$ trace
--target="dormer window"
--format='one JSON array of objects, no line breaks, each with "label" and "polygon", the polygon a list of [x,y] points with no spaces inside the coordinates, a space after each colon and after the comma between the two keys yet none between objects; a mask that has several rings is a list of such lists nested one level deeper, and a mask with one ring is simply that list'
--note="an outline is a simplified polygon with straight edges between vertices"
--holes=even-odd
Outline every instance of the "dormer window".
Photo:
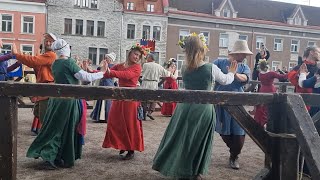
[{"label": "dormer window", "polygon": [[147,7],[147,11],[150,12],[154,12],[154,4],[148,4]]},{"label": "dormer window", "polygon": [[229,18],[230,16],[230,10],[226,8],[227,9],[223,9],[223,17]]},{"label": "dormer window", "polygon": [[301,18],[297,15],[294,19],[294,24],[297,25],[301,25]]},{"label": "dormer window", "polygon": [[134,3],[132,2],[128,2],[127,5],[127,10],[134,10]]}]

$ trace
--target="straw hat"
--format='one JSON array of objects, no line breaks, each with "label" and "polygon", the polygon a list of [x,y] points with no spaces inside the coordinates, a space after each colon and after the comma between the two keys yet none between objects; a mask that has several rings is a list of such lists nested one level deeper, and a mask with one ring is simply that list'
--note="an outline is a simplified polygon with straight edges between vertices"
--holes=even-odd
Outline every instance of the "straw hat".
[{"label": "straw hat", "polygon": [[116,54],[113,52],[110,53],[105,55],[106,58],[109,58],[112,62],[116,60]]},{"label": "straw hat", "polygon": [[247,41],[245,40],[237,40],[234,45],[232,49],[229,54],[231,55],[234,54],[242,54],[251,55],[253,54],[248,47]]}]

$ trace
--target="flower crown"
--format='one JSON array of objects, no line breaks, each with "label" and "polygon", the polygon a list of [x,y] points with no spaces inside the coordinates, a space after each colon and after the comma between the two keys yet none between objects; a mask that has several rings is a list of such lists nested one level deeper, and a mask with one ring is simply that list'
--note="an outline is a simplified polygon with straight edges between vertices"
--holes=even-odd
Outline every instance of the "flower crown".
[{"label": "flower crown", "polygon": [[208,49],[208,47],[206,43],[206,39],[203,33],[198,34],[194,32],[188,35],[189,36],[185,36],[180,40],[179,40],[178,44],[183,50],[185,47],[185,42],[188,37],[197,36],[198,36],[201,41],[202,42],[205,49]]},{"label": "flower crown", "polygon": [[268,69],[269,67],[268,63],[266,59],[259,59],[258,64],[258,69],[262,69],[260,68],[261,64],[264,64]]},{"label": "flower crown", "polygon": [[132,51],[132,49],[136,49],[140,51],[145,56],[152,51],[151,50],[148,46],[141,45],[138,43],[137,43],[130,48]]},{"label": "flower crown", "polygon": [[173,58],[171,58],[167,61],[166,61],[164,65],[166,66],[170,66],[171,64],[175,64],[176,62],[177,61]]}]

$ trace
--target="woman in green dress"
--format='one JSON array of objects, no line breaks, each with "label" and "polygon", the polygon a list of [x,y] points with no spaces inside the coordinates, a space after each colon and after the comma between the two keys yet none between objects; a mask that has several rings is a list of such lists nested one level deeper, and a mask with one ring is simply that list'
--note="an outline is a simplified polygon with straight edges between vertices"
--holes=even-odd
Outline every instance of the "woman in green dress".
[{"label": "woman in green dress", "polygon": [[[63,98],[50,98],[48,104],[48,108],[45,115],[43,127],[41,128],[40,132],[29,148],[26,156],[32,158],[37,158],[41,157],[45,162],[44,165],[50,169],[54,169],[58,166],[65,167],[73,167],[75,160],[81,158],[82,146],[82,132],[83,125],[80,121],[81,115],[81,103],[79,99]],[[76,61],[70,58],[70,46],[64,39],[57,39],[52,45],[52,49],[56,52],[58,59],[52,64],[52,71],[56,84],[79,84],[79,81],[93,81],[97,79],[101,79],[106,70],[106,63],[104,63],[104,67],[102,67],[101,72],[93,73],[88,73],[81,69],[76,63]]]},{"label": "woman in green dress", "polygon": [[[201,179],[201,175],[207,173],[209,164],[211,160],[211,156],[216,117],[213,104],[179,103],[166,130],[154,159],[152,168],[164,175],[176,178],[187,179]],[[211,90],[213,82],[216,81],[222,84],[229,84],[233,82],[237,66],[236,62],[232,62],[228,74],[224,74],[216,65],[210,63],[206,63],[203,61],[207,50],[205,39],[202,34],[198,35],[194,33],[185,38],[179,45],[185,50],[187,64],[182,73],[183,80],[186,90]]]}]

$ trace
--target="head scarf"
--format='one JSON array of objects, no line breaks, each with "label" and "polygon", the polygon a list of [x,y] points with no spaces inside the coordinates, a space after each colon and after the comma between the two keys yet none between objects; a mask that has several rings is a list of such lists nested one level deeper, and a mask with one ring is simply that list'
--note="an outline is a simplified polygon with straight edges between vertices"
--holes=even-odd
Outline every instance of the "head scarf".
[{"label": "head scarf", "polygon": [[71,51],[70,46],[65,40],[61,39],[57,39],[56,42],[55,40],[51,47],[53,51],[55,51],[58,57],[63,56],[70,57],[70,55]]}]

